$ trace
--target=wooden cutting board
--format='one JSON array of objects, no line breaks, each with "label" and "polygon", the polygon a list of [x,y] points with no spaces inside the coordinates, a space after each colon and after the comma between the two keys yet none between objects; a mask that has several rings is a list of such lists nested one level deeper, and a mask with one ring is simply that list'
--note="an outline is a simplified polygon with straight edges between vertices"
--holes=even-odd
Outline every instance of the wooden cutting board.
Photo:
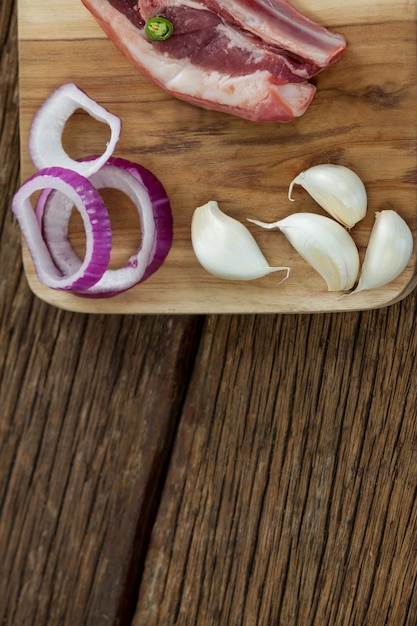
[{"label": "wooden cutting board", "polygon": [[[190,221],[195,207],[215,199],[225,212],[242,221],[249,217],[272,222],[294,211],[320,211],[304,190],[295,189],[295,204],[287,200],[288,183],[300,172],[315,163],[341,163],[354,169],[366,183],[369,200],[368,216],[351,231],[363,258],[376,210],[393,207],[406,219],[416,237],[417,233],[417,113],[416,0],[347,0],[341,4],[330,0],[294,0],[293,4],[306,15],[348,38],[348,50],[340,61],[316,77],[318,91],[306,115],[291,124],[262,124],[245,121],[225,114],[202,110],[170,97],[141,76],[106,38],[80,0],[18,0],[19,20],[20,90],[22,180],[34,172],[27,150],[27,135],[33,114],[48,94],[64,83],[75,82],[93,98],[123,119],[123,130],[115,155],[139,162],[159,176],[170,197],[174,219],[174,244],[163,267],[146,282],[114,298],[93,300],[49,289],[38,283],[29,255],[23,242],[24,265],[30,287],[37,296],[51,304],[73,311],[107,313],[208,313],[305,312],[358,310],[386,306],[406,296],[416,285],[416,254],[402,275],[386,287],[348,297],[326,291],[325,282],[299,256],[278,231],[264,231],[249,225],[270,264],[292,266],[291,278],[280,284],[278,273],[246,283],[216,279],[201,268],[193,254],[190,237]],[[76,113],[67,125],[64,138],[65,147],[73,157],[100,152],[106,139],[102,127],[82,113]],[[115,231],[115,264],[132,255],[140,239],[133,211],[121,197],[118,219],[111,208]],[[72,228],[73,245],[82,247],[82,233],[75,219]]]}]

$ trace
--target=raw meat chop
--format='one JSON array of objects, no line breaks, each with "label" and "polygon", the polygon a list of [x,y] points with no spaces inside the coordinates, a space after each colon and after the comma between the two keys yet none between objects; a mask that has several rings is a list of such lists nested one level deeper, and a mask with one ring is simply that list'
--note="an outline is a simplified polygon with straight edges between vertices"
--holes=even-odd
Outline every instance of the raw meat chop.
[{"label": "raw meat chop", "polygon": [[[333,33],[302,15],[285,0],[82,0],[109,38],[145,76],[174,96],[200,107],[222,111],[250,120],[289,122],[302,115],[308,107],[316,91],[309,79],[338,59],[347,47],[343,35]],[[173,24],[173,35],[165,41],[150,41],[145,32],[145,21],[160,15]]]}]

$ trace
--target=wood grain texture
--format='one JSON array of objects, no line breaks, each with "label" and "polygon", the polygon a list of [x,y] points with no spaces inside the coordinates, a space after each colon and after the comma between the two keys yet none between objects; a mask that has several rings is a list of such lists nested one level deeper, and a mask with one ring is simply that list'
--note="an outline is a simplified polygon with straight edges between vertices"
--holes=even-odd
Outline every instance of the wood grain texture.
[{"label": "wood grain texture", "polygon": [[[303,169],[321,162],[337,162],[355,169],[366,183],[369,197],[369,216],[352,230],[362,259],[377,209],[394,207],[406,218],[413,232],[417,232],[415,175],[417,138],[415,104],[417,100],[416,3],[408,1],[376,0],[366,3],[354,0],[338,5],[325,0],[294,2],[297,7],[324,24],[345,34],[349,49],[340,61],[316,77],[318,92],[306,115],[292,124],[258,124],[187,105],[162,92],[144,79],[98,30],[91,15],[71,0],[38,2],[20,0],[20,63],[22,162],[23,178],[33,171],[26,148],[27,133],[34,112],[48,94],[64,82],[73,81],[123,119],[123,130],[116,154],[143,163],[161,179],[172,202],[175,229],[174,245],[163,267],[145,283],[113,299],[91,301],[47,289],[38,283],[28,253],[24,250],[24,265],[32,291],[46,301],[69,310],[108,313],[239,313],[331,311],[376,308],[398,300],[415,287],[415,255],[403,275],[387,287],[341,299],[339,293],[327,293],[323,279],[306,264],[279,232],[264,231],[246,222],[247,216],[273,222],[295,210],[318,211],[317,206],[306,193],[296,189],[294,205],[287,198],[288,183]],[[190,225],[193,210],[211,199],[217,200],[223,210],[249,225],[271,265],[290,265],[293,271],[290,279],[281,284],[275,274],[250,282],[216,280],[200,267],[191,248]],[[87,116],[78,114],[68,138],[68,150],[76,156],[100,152],[105,141],[102,130],[90,125]],[[129,216],[126,222],[126,241],[137,228]],[[45,27],[30,27],[43,19],[45,14]]]},{"label": "wood grain texture", "polygon": [[342,626],[413,626],[417,622],[416,417],[416,293],[382,310],[336,314],[196,316],[88,315],[58,309],[33,296],[23,271],[19,232],[9,207],[19,179],[16,1],[0,6],[0,498],[0,623],[9,626],[153,626],[191,625]]},{"label": "wood grain texture", "polygon": [[[14,428],[10,425],[2,443],[2,524],[9,530],[0,537],[2,596],[0,619],[7,624],[65,624],[125,623],[140,572],[143,553],[176,426],[177,407],[182,398],[196,333],[186,319],[149,319],[140,324],[130,317],[105,319],[99,317],[79,319],[55,314],[53,320],[47,308],[38,306],[39,326],[28,324],[27,334],[39,333],[25,360],[3,377],[1,393],[4,415],[14,417]],[[22,381],[25,393],[19,393],[19,387],[10,377],[11,373]]]},{"label": "wood grain texture", "polygon": [[[134,626],[202,625],[291,626],[352,625],[395,626],[416,624],[417,524],[415,453],[417,440],[415,367],[416,345],[413,319],[415,303],[411,299],[405,307],[396,306],[386,313],[309,317],[209,317],[184,411],[148,555]],[[412,335],[412,342],[397,343],[393,327],[402,335]]]},{"label": "wood grain texture", "polygon": [[22,267],[20,237],[9,206],[19,178],[16,4],[0,4],[1,43],[1,105],[0,118],[2,166],[1,172],[0,325],[0,598],[0,623],[12,626],[51,624],[128,624],[134,607],[146,545],[176,428],[179,411],[199,337],[201,321],[193,317],[78,316],[46,305],[30,293]]}]

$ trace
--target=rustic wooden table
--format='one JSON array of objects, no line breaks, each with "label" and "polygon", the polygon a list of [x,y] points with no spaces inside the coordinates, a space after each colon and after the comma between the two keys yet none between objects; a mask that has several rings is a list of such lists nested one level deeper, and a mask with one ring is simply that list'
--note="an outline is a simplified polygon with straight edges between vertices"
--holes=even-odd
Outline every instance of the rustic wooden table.
[{"label": "rustic wooden table", "polygon": [[282,315],[155,316],[77,314],[56,309],[31,295],[22,267],[20,235],[9,205],[19,182],[18,81],[15,2],[0,3],[0,204],[1,208],[0,283],[0,623],[9,626],[43,625],[222,626],[416,625],[417,621],[417,440],[416,293],[389,308],[353,313]]}]

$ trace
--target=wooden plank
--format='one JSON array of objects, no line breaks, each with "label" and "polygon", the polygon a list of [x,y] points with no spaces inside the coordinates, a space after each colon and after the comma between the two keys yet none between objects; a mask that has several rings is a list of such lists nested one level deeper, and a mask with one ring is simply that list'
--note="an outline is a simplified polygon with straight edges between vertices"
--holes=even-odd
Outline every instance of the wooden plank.
[{"label": "wooden plank", "polygon": [[287,316],[211,317],[200,349],[148,554],[134,626],[227,624],[251,626],[261,624],[290,626],[407,625],[416,623],[417,535],[416,473],[414,459],[417,430],[415,412],[417,389],[414,382],[417,339],[414,320],[415,298],[384,311],[332,316]]},{"label": "wooden plank", "polygon": [[[0,388],[3,414],[1,452],[2,460],[1,527],[6,530],[0,536],[2,602],[0,608],[0,619],[7,624],[73,624],[126,623],[140,572],[143,555],[176,425],[176,417],[188,377],[198,325],[188,318],[146,318],[141,321],[131,317],[82,317],[56,312],[37,300],[24,323],[19,323],[21,310],[16,311],[2,331],[2,346],[9,354]],[[12,339],[7,344],[7,329],[15,328]]]},{"label": "wooden plank", "polygon": [[[302,170],[315,163],[332,161],[350,166],[362,176],[369,190],[369,216],[353,230],[362,259],[376,210],[395,207],[408,221],[413,231],[417,231],[415,172],[417,76],[415,19],[417,12],[415,0],[374,0],[368,3],[352,0],[337,6],[329,0],[315,0],[313,8],[308,0],[293,0],[296,6],[320,22],[346,34],[349,46],[345,57],[317,77],[318,92],[306,116],[288,125],[257,124],[190,106],[170,97],[144,79],[102,34],[80,2],[19,0],[22,158],[22,173],[24,177],[33,171],[26,149],[27,132],[34,112],[48,94],[64,82],[75,81],[93,97],[123,119],[123,132],[117,151],[118,155],[140,161],[160,177],[172,201],[175,227],[174,245],[165,264],[149,281],[113,299],[91,301],[44,288],[38,283],[29,255],[24,248],[24,263],[30,286],[39,297],[55,305],[74,311],[122,313],[291,312],[351,310],[374,308],[396,301],[415,287],[415,255],[403,275],[387,287],[346,299],[326,292],[324,282],[277,232],[268,232],[249,226],[272,265],[291,265],[292,277],[281,285],[275,274],[249,283],[221,281],[207,274],[195,260],[190,241],[190,220],[195,207],[211,199],[218,200],[222,209],[243,222],[248,216],[271,222],[295,210],[317,211],[317,205],[304,193],[297,191],[295,206],[287,200],[288,183]],[[101,150],[104,135],[79,114],[68,138],[68,149],[75,155]],[[137,230],[129,217],[122,246]]]},{"label": "wooden plank", "polygon": [[[417,623],[416,582],[415,369],[417,339],[415,333],[415,298],[414,294],[401,303],[383,311],[335,315],[211,317],[206,326],[186,404],[145,569],[135,621],[136,625],[273,623],[277,614],[284,624],[403,626]],[[199,319],[75,315],[49,307],[30,294],[22,269],[18,231],[10,212],[10,201],[19,179],[15,3],[0,4],[1,73],[0,144],[3,159],[0,171],[0,457],[0,621],[6,624],[30,625],[131,623],[130,614],[141,577],[144,540],[139,521],[151,529],[153,513],[141,514],[140,471],[158,468],[157,458],[166,460],[166,447],[159,455],[145,446],[144,432],[150,433],[155,416],[166,425],[176,422],[161,417],[169,385],[174,385],[174,411],[188,382],[184,375],[191,342],[200,335]],[[157,464],[149,466],[140,451],[141,442]],[[141,501],[158,503],[159,494]],[[144,418],[143,405],[155,407]]]},{"label": "wooden plank", "polygon": [[11,626],[97,624],[129,624],[134,608],[143,559],[176,426],[176,422],[200,332],[200,319],[187,317],[91,316],[68,313],[44,304],[29,291],[22,265],[19,231],[10,209],[12,196],[19,183],[19,152],[16,2],[0,3],[0,152],[2,156],[0,171],[0,442],[0,622]]}]

